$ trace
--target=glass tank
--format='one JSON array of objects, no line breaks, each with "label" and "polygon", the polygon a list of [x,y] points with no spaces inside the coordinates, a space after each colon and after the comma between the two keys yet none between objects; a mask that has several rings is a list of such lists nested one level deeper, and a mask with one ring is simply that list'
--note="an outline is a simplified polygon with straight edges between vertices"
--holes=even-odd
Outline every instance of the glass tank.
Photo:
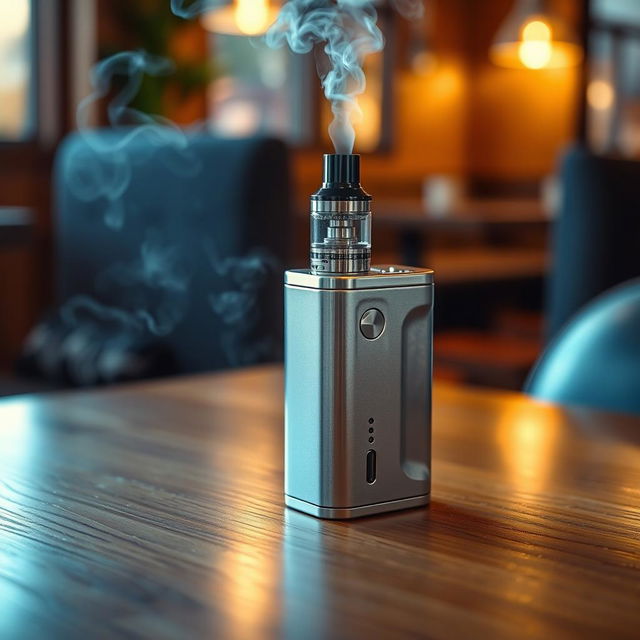
[{"label": "glass tank", "polygon": [[320,273],[343,274],[368,272],[370,266],[371,244],[371,197],[360,187],[359,156],[354,154],[325,154],[324,159],[324,170],[322,187],[311,198],[311,238],[310,265],[313,272]]},{"label": "glass tank", "polygon": [[329,273],[347,273],[368,271],[371,248],[371,212],[365,212],[349,214],[324,212],[320,213],[314,212],[311,216],[311,270]]}]

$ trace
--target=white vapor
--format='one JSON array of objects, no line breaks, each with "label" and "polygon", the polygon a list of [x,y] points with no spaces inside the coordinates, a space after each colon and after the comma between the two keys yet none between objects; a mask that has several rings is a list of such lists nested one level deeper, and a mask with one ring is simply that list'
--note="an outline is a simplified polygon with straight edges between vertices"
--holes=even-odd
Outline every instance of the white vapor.
[{"label": "white vapor", "polygon": [[[334,118],[328,128],[336,153],[345,154],[353,152],[355,136],[352,120],[355,114],[360,114],[356,97],[365,91],[366,85],[363,63],[367,55],[382,50],[384,46],[384,37],[378,26],[374,0],[289,0],[283,5],[277,18],[266,34],[266,44],[273,48],[280,48],[286,43],[294,53],[309,53],[322,44],[326,59],[318,61],[317,67],[326,98],[330,101]],[[172,11],[180,17],[189,18],[224,4],[224,0],[171,0]],[[410,20],[416,20],[422,17],[424,9],[422,0],[392,0],[392,4],[397,11]]]},{"label": "white vapor", "polygon": [[328,128],[336,153],[352,153],[355,139],[352,119],[354,112],[358,112],[357,96],[365,91],[366,83],[362,62],[368,54],[383,50],[384,38],[377,24],[377,13],[372,3],[361,0],[291,0],[283,6],[277,19],[267,33],[266,42],[271,47],[280,47],[286,42],[294,53],[309,53],[317,45],[324,44],[323,48],[328,65],[317,65],[326,98],[330,101],[334,119]]}]

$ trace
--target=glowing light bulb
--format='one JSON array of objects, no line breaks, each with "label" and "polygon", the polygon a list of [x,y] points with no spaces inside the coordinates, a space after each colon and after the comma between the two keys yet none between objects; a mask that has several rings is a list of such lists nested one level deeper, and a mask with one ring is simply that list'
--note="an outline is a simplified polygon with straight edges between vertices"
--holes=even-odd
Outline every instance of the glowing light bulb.
[{"label": "glowing light bulb", "polygon": [[244,34],[249,35],[255,35],[264,32],[269,23],[269,11],[268,0],[237,0],[234,13],[235,21],[239,30]]},{"label": "glowing light bulb", "polygon": [[606,111],[612,106],[614,99],[614,94],[612,86],[607,82],[603,80],[594,80],[589,83],[587,90],[587,99],[590,106],[595,110]]},{"label": "glowing light bulb", "polygon": [[518,47],[518,56],[522,64],[529,69],[541,69],[548,65],[552,56],[551,29],[546,23],[540,20],[532,20],[526,23],[522,30],[521,41]]}]

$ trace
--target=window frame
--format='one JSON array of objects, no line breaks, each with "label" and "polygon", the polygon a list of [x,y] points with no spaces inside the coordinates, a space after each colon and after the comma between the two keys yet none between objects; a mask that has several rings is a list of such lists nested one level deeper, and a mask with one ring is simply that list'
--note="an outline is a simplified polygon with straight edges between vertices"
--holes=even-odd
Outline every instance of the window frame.
[{"label": "window frame", "polygon": [[66,52],[59,48],[66,40],[65,29],[69,6],[68,0],[30,0],[30,36],[29,51],[31,58],[31,71],[29,81],[30,104],[28,117],[29,125],[24,136],[14,139],[0,138],[0,160],[19,160],[46,151],[51,151],[59,140],[64,128],[62,97],[67,94],[68,73],[62,64]]}]

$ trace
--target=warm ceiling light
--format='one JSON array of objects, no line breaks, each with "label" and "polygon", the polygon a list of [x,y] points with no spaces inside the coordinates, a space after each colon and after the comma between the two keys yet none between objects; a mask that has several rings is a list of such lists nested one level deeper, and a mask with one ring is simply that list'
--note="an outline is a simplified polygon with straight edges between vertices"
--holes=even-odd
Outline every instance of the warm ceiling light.
[{"label": "warm ceiling light", "polygon": [[582,50],[575,36],[565,22],[545,11],[542,0],[517,0],[513,8],[499,29],[490,49],[490,58],[497,65],[506,67],[536,69],[569,67],[578,64],[582,57]]},{"label": "warm ceiling light", "polygon": [[269,12],[269,8],[267,0],[237,0],[235,8],[235,20],[238,27],[241,32],[248,35],[255,35],[264,31],[270,24],[268,21]]},{"label": "warm ceiling light", "polygon": [[530,69],[541,69],[548,65],[552,56],[551,31],[550,27],[544,22],[540,20],[532,20],[526,24],[522,30],[522,34],[521,41],[518,47],[518,57],[523,66]]},{"label": "warm ceiling light", "polygon": [[265,33],[277,17],[279,9],[268,0],[234,0],[228,4],[212,10],[203,15],[202,20],[203,25],[207,30],[216,33],[235,35],[253,36]]}]

